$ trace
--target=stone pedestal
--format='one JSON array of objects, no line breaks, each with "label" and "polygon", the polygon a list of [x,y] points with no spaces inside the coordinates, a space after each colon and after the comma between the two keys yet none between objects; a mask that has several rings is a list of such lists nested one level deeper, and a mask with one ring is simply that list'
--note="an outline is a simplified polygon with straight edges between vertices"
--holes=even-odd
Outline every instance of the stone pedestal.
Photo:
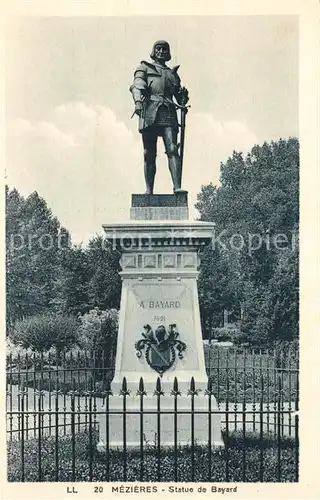
[{"label": "stone pedestal", "polygon": [[[212,240],[214,223],[183,220],[177,215],[179,210],[188,211],[187,194],[179,196],[172,195],[132,195],[131,220],[126,223],[104,225],[104,229],[113,246],[121,251],[121,276],[123,280],[117,346],[115,373],[111,388],[113,395],[109,399],[110,411],[121,412],[123,408],[123,396],[119,396],[125,376],[130,395],[126,396],[126,407],[128,411],[140,411],[140,398],[137,394],[140,378],[143,378],[146,395],[143,399],[145,411],[157,411],[157,398],[154,394],[158,377],[161,377],[160,411],[168,412],[161,416],[161,445],[168,446],[174,445],[174,430],[173,421],[174,398],[171,393],[175,377],[181,394],[177,398],[179,412],[191,412],[190,379],[194,378],[197,394],[194,398],[195,409],[194,432],[194,442],[208,444],[209,396],[205,394],[207,384],[200,319],[197,286],[199,260],[198,251]],[[145,325],[150,326],[155,339],[158,326],[163,325],[168,333],[173,324],[176,338],[186,346],[180,353],[175,345],[162,354],[157,351],[157,346],[149,348],[146,342],[141,349],[137,349],[137,342],[149,337]],[[110,446],[123,446],[123,416],[110,414],[109,421]],[[127,446],[138,446],[140,442],[140,415],[127,414]],[[191,415],[180,413],[178,417],[178,444],[191,444]],[[144,419],[144,433],[146,442],[155,442],[157,414],[145,414]],[[222,446],[219,414],[211,414],[211,441],[213,446]],[[98,450],[104,450],[106,435],[106,418],[100,416],[100,441]],[[159,220],[159,212],[154,209],[177,210],[175,220]],[[136,208],[148,210],[154,219],[139,221],[137,216]],[[155,356],[160,356],[160,363],[171,365],[162,372],[153,367]],[[217,410],[216,399],[210,395],[211,410]]]}]

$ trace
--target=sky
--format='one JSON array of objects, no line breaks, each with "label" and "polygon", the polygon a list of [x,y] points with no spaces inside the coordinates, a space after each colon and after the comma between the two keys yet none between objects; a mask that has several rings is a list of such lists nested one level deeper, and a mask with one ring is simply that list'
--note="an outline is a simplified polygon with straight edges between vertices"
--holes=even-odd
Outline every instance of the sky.
[{"label": "sky", "polygon": [[[179,71],[183,86],[188,87],[191,107],[188,114],[182,185],[188,190],[191,219],[198,216],[194,204],[202,185],[219,182],[221,162],[225,162],[234,150],[246,153],[256,144],[298,135],[298,19],[293,16],[184,16],[158,17],[137,16],[133,17],[51,17],[14,18],[8,23],[5,43],[6,59],[6,182],[25,196],[36,190],[46,201],[63,226],[70,231],[74,243],[85,243],[95,234],[100,232],[103,223],[129,220],[131,193],[144,193],[143,152],[136,116],[132,120],[133,102],[129,90],[135,69],[142,59],[148,59],[154,40],[165,39],[170,42],[172,58],[169,65],[181,64]],[[155,193],[172,193],[172,186],[163,145],[159,140]]]}]

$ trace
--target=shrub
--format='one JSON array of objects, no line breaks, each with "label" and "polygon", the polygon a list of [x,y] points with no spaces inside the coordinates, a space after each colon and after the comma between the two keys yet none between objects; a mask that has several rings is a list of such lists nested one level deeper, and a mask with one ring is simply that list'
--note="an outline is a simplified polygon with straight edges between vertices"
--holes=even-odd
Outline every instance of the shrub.
[{"label": "shrub", "polygon": [[19,343],[17,344],[13,342],[10,338],[7,338],[6,343],[6,355],[11,357],[9,358],[11,358],[13,362],[18,360],[18,359],[27,355],[30,356],[34,353],[33,352],[30,348],[26,348],[24,347]]},{"label": "shrub", "polygon": [[86,350],[92,351],[95,357],[96,367],[99,362],[103,365],[103,360],[110,364],[115,349],[117,337],[118,325],[118,311],[114,309],[103,311],[96,307],[80,317],[80,325],[78,342],[80,347]]},{"label": "shrub", "polygon": [[10,338],[7,338],[6,343],[6,350],[7,360],[10,364],[8,365],[11,370],[17,368],[24,369],[28,366],[31,366],[31,359],[34,352],[29,348],[25,348],[20,344],[16,344],[11,341]]},{"label": "shrub", "polygon": [[227,328],[223,327],[221,328],[215,328],[212,330],[212,334],[211,339],[216,339],[221,342],[229,341],[234,342],[235,338],[239,335],[240,331],[238,329],[234,328]]},{"label": "shrub", "polygon": [[32,316],[16,322],[9,332],[9,337],[12,342],[23,347],[34,351],[45,352],[54,347],[58,354],[62,351],[69,348],[77,342],[79,323],[75,317],[67,314],[49,313]]}]

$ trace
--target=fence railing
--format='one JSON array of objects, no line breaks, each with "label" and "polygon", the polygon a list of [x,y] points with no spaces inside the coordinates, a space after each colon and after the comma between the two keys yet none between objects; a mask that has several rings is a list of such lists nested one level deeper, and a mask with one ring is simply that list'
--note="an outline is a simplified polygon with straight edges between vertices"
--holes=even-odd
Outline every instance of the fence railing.
[{"label": "fence railing", "polygon": [[[298,361],[294,353],[263,350],[209,348],[204,349],[209,380],[207,389],[208,407],[205,412],[208,417],[207,444],[199,446],[194,438],[194,423],[191,424],[189,446],[180,448],[177,436],[177,421],[181,413],[192,422],[201,412],[191,405],[191,410],[181,412],[176,404],[171,412],[161,407],[162,396],[160,377],[152,395],[157,401],[154,412],[159,423],[163,415],[171,415],[175,432],[173,449],[163,448],[160,435],[155,428],[155,443],[146,442],[143,433],[143,420],[153,411],[144,409],[143,401],[146,395],[142,378],[134,393],[141,403],[138,414],[140,419],[140,444],[137,450],[128,450],[126,440],[126,425],[132,411],[125,406],[117,414],[123,422],[123,443],[118,450],[111,449],[107,442],[105,454],[98,454],[96,450],[98,439],[98,419],[103,415],[107,423],[115,413],[110,407],[110,384],[114,371],[107,362],[108,357],[97,358],[92,353],[64,354],[58,357],[39,355],[13,358],[9,356],[7,362],[7,425],[8,447],[8,479],[14,481],[96,481],[123,481],[127,480],[158,481],[298,481],[299,430],[298,426],[299,398]],[[220,415],[225,446],[223,450],[215,450],[211,445],[211,418],[215,415]],[[179,399],[179,384],[176,379],[169,393],[175,402]],[[189,399],[197,395],[196,381],[190,380]],[[121,396],[126,403],[127,383],[124,378]],[[210,404],[213,396],[217,399],[218,407]]]}]

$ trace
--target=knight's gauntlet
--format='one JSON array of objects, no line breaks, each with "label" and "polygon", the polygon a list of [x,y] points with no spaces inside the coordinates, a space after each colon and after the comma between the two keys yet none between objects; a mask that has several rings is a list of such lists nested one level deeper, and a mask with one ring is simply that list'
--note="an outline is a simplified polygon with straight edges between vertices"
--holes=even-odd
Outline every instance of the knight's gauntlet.
[{"label": "knight's gauntlet", "polygon": [[180,87],[176,95],[177,100],[180,105],[185,106],[189,100],[188,90],[184,87]]}]

